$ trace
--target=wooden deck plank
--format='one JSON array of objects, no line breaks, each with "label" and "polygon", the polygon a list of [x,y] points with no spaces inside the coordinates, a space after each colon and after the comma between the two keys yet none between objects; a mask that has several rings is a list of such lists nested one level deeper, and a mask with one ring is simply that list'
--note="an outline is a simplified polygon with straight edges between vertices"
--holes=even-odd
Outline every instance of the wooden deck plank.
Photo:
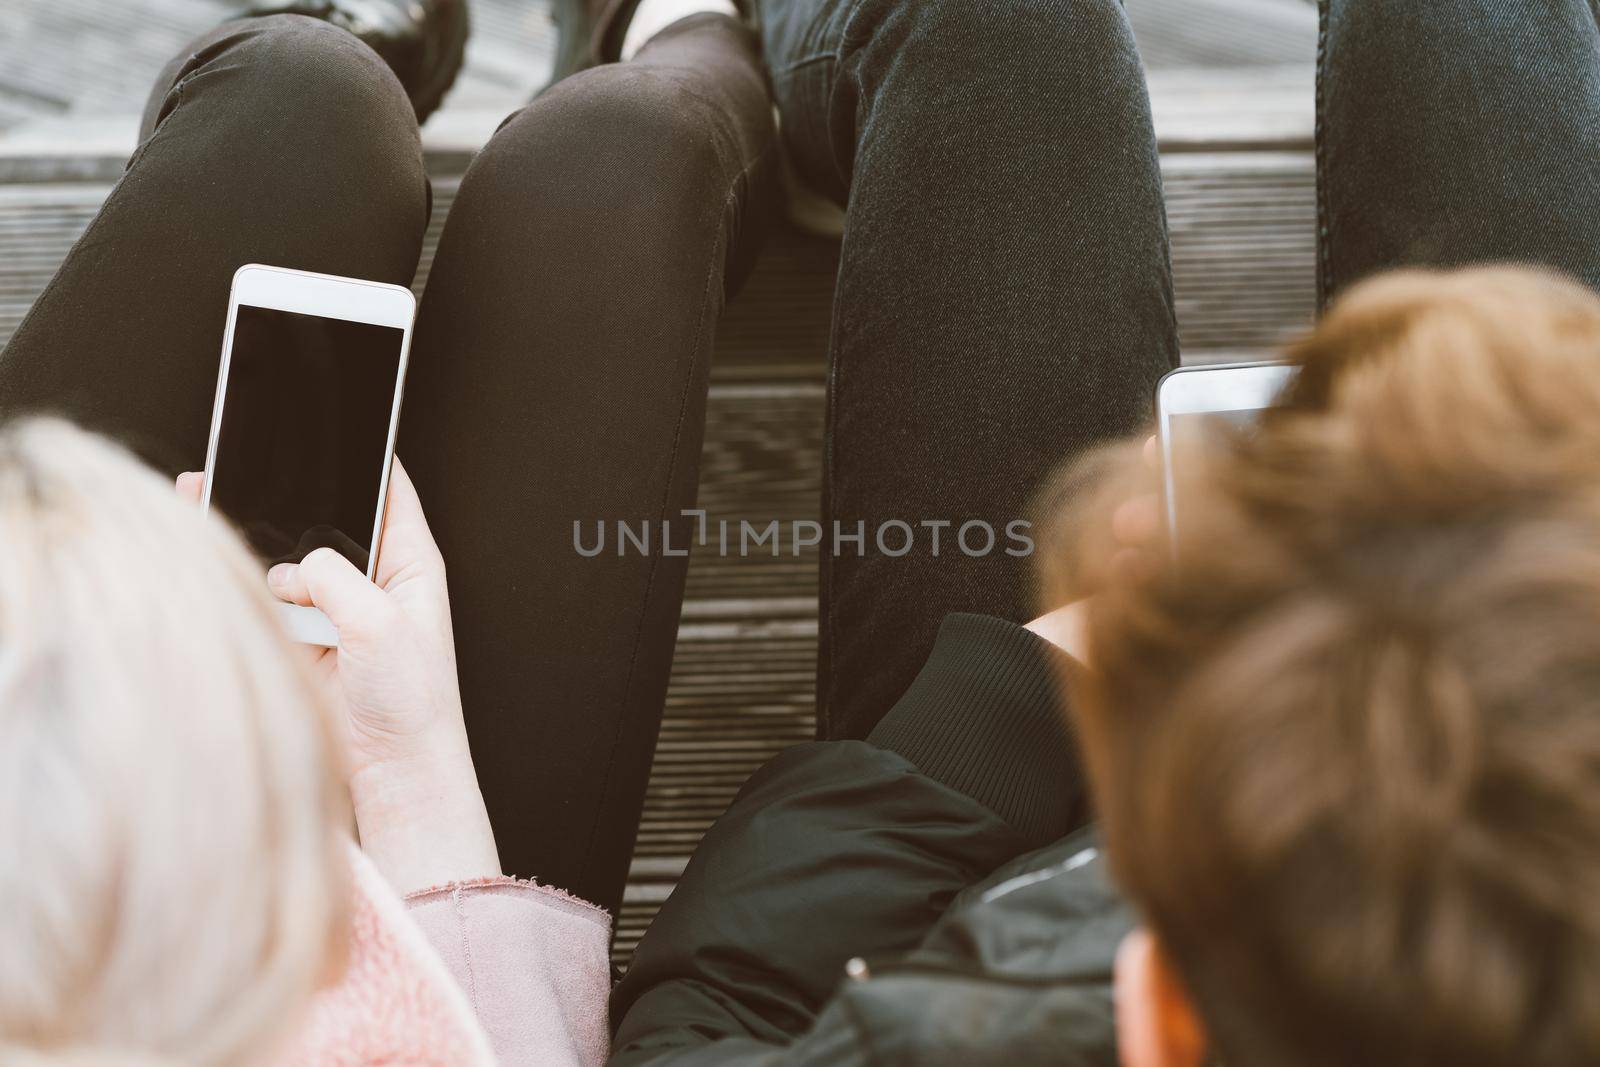
[{"label": "wooden deck plank", "polygon": [[1309,66],[1314,59],[1317,39],[1317,18],[1314,0],[1126,0],[1126,5],[1146,66],[1153,70],[1201,68],[1234,70],[1290,64]]}]

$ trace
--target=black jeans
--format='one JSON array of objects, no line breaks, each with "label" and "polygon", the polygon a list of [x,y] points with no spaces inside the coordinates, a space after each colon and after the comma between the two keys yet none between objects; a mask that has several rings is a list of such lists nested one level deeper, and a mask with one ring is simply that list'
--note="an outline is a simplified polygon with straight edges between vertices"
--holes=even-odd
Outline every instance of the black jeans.
[{"label": "black jeans", "polygon": [[1317,139],[1320,233],[1320,290],[1324,302],[1362,277],[1398,266],[1453,266],[1511,260],[1554,267],[1600,289],[1600,166],[1595,153],[1600,136],[1600,13],[1593,0],[1428,0],[1320,0],[1322,33],[1319,50]]},{"label": "black jeans", "polygon": [[[570,537],[574,518],[670,519],[694,502],[713,331],[722,304],[750,261],[775,198],[773,103],[754,37],[722,19],[701,16],[660,35],[635,60],[572,77],[511,118],[469,169],[450,215],[421,307],[400,443],[449,566],[462,687],[477,765],[507,870],[555,882],[613,909],[620,899],[665,692],[686,563],[663,555],[577,559]],[[833,335],[825,519],[844,525],[981,519],[1000,529],[1019,516],[1041,475],[1071,451],[1138,425],[1176,348],[1157,158],[1136,51],[1116,0],[1027,0],[999,19],[964,0],[776,0],[766,5],[766,45],[789,148],[809,179],[849,203]],[[231,273],[249,260],[405,284],[414,273],[430,205],[416,127],[403,91],[376,57],[347,34],[306,18],[283,16],[228,24],[194,43],[163,76],[127,173],[0,357],[0,411],[54,410],[125,439],[167,472],[201,467]],[[863,736],[915,675],[945,612],[955,607],[1023,620],[1033,609],[1027,558],[952,551],[953,526],[935,558],[926,531],[907,557],[831,552],[825,562],[819,695],[824,737]]]},{"label": "black jeans", "polygon": [[823,520],[873,531],[885,522],[951,521],[937,556],[928,537],[904,557],[823,546],[818,694],[819,729],[824,738],[862,738],[912,681],[946,613],[967,610],[1025,622],[1035,611],[1031,563],[995,552],[973,559],[953,542],[962,523],[977,519],[1001,526],[1021,516],[1045,473],[1067,456],[1147,422],[1155,382],[1176,363],[1177,347],[1161,181],[1143,74],[1131,32],[1117,0],[1015,0],[996,7],[964,0],[794,0],[764,6],[767,55],[791,156],[808,182],[849,204],[833,322]]}]

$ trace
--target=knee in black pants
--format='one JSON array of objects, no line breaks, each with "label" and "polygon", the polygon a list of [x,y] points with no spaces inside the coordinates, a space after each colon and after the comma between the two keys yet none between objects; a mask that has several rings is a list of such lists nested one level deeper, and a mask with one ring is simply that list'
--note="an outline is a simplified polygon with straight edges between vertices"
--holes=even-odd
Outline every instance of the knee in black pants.
[{"label": "knee in black pants", "polygon": [[669,196],[674,187],[700,189],[700,183],[719,178],[723,156],[719,143],[729,119],[691,83],[694,75],[681,70],[652,65],[619,63],[600,66],[571,76],[507,119],[474,163],[474,175],[480,182],[489,175],[518,180],[551,192],[566,189],[578,195],[634,189],[634,195],[651,197],[665,210],[685,200]]},{"label": "knee in black pants", "polygon": [[227,102],[211,120],[222,127],[237,119],[237,128],[217,130],[217,138],[266,135],[274,128],[290,126],[331,149],[349,137],[389,140],[420,164],[420,136],[406,92],[385,62],[366,44],[346,30],[308,16],[281,14],[232,21],[195,40],[160,76],[146,110],[141,139],[147,138],[170,113],[215,86]]}]

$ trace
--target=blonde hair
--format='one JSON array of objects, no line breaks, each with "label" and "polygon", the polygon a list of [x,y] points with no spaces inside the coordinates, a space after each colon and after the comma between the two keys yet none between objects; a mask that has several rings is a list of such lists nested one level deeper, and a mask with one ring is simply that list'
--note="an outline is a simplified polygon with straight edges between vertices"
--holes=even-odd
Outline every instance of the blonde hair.
[{"label": "blonde hair", "polygon": [[1223,435],[1184,459],[1176,545],[1155,545],[1139,565],[1116,565],[1107,511],[1154,477],[1132,458],[1108,465],[1125,481],[1080,530],[1078,565],[1062,574],[1100,589],[1087,624],[1092,671],[1082,675],[1075,708],[1114,867],[1180,970],[1226,1063],[1344,1067],[1357,1064],[1550,1067],[1600,1058],[1600,298],[1571,280],[1522,268],[1391,275],[1354,289],[1292,354],[1303,368],[1287,399],[1253,434]]},{"label": "blonde hair", "polygon": [[58,421],[30,421],[0,431],[0,941],[0,1062],[237,1064],[255,1061],[337,965],[346,905],[341,827],[347,824],[335,728],[273,615],[259,566],[218,520],[210,519],[120,448]]}]

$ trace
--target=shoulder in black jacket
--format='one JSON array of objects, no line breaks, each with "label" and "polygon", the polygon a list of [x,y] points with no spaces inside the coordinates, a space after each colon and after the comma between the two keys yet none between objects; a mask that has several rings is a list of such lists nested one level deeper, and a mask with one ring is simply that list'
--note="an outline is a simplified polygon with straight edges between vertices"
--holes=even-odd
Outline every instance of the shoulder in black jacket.
[{"label": "shoulder in black jacket", "polygon": [[[1038,782],[998,780],[966,789],[972,778],[907,745],[923,770],[900,753],[865,742],[823,742],[790,749],[756,773],[702,843],[680,883],[641,943],[613,999],[614,1067],[709,1067],[713,1065],[1050,1064],[1112,1067],[1116,1062],[1110,987],[1112,959],[1133,920],[1108,882],[1093,828],[1082,828],[1039,849],[1040,805],[1011,795]],[[919,716],[919,738],[951,731],[968,747],[985,748],[981,728],[995,728],[1002,739],[1023,735],[1037,749],[1046,724],[1064,731],[1049,652],[1031,634],[997,620],[952,615],[919,681],[889,716],[890,735],[907,730],[907,714]],[[1082,790],[1074,772],[1060,772],[1062,793]]]}]

